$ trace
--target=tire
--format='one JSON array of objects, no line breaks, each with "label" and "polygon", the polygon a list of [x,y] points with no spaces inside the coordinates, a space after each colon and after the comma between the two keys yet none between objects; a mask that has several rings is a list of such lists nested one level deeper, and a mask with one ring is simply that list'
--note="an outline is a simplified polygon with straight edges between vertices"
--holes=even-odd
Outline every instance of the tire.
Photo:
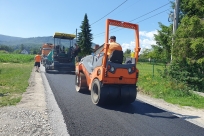
[{"label": "tire", "polygon": [[126,104],[133,103],[135,101],[137,93],[136,86],[125,86],[121,87],[121,95],[120,99],[122,103]]},{"label": "tire", "polygon": [[101,84],[99,80],[98,79],[94,79],[91,86],[91,98],[93,103],[97,105],[101,105],[106,103],[106,99],[107,97],[106,98],[107,94],[106,96],[107,91],[107,87],[101,87]]},{"label": "tire", "polygon": [[114,104],[118,103],[120,96],[120,89],[116,86],[107,86],[106,88],[108,89],[104,89],[108,92],[106,94],[107,96],[107,102],[110,104]]},{"label": "tire", "polygon": [[76,73],[75,80],[75,87],[77,92],[81,92],[89,90],[88,89],[86,78],[84,74],[80,72],[78,75]]}]

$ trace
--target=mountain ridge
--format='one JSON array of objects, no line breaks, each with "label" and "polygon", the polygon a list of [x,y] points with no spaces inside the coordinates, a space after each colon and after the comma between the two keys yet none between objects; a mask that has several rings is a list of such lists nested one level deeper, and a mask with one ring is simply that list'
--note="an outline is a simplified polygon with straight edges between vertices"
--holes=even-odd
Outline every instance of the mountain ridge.
[{"label": "mountain ridge", "polygon": [[[18,46],[23,44],[23,45],[27,46],[31,46],[40,47],[45,43],[54,43],[54,41],[53,36],[45,36],[39,37],[41,36],[35,37],[23,38],[19,37],[9,36],[0,34],[0,45],[13,46]],[[94,48],[95,47],[95,43],[92,42],[92,48]],[[73,39],[73,44],[76,43],[76,39]],[[63,44],[63,41],[62,42]]]},{"label": "mountain ridge", "polygon": [[41,45],[45,43],[53,43],[53,37],[51,36],[35,37],[24,38],[11,36],[4,35],[0,34],[0,44],[3,45],[8,45],[6,46],[14,45],[29,44],[39,45],[39,44]]}]

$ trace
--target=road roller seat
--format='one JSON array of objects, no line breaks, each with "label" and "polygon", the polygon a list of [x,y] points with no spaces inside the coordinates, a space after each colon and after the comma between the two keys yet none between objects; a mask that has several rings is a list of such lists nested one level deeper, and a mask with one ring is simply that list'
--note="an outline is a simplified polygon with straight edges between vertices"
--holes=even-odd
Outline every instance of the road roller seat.
[{"label": "road roller seat", "polygon": [[110,54],[109,61],[110,61],[114,63],[117,63],[122,64],[123,60],[123,51],[115,50],[114,50],[111,55]]}]

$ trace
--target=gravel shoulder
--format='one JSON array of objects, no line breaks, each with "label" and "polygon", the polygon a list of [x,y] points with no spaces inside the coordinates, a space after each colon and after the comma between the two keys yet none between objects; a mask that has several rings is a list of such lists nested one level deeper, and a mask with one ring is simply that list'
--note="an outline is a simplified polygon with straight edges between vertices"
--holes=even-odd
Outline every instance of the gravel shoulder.
[{"label": "gravel shoulder", "polygon": [[64,122],[63,117],[59,108],[56,102],[53,94],[50,88],[47,80],[44,73],[44,69],[45,68],[41,67],[41,72],[35,72],[35,69],[32,70],[31,75],[29,81],[29,85],[26,91],[22,96],[22,100],[16,105],[15,106],[11,106],[1,107],[0,110],[0,136],[9,136],[13,135],[18,136],[35,136],[33,135],[40,136],[69,136],[68,132],[67,132],[65,123]]},{"label": "gravel shoulder", "polygon": [[[170,112],[174,115],[185,120],[190,122],[203,128],[204,128],[204,109],[197,109],[192,107],[184,106],[175,105],[170,103],[165,102],[163,99],[159,99],[153,98],[149,96],[144,94],[141,92],[139,92],[137,98],[137,99],[154,106],[164,110]],[[204,94],[199,94],[202,95]]]},{"label": "gravel shoulder", "polygon": [[[8,136],[12,135],[23,136],[33,135],[54,136],[56,135],[69,136],[68,132],[67,132],[63,117],[59,108],[55,100],[44,73],[44,67],[41,67],[41,72],[39,73],[32,70],[31,75],[29,81],[29,85],[25,93],[23,94],[21,102],[14,106],[9,106],[0,108],[0,136]],[[170,104],[161,99],[156,99],[146,95],[139,91],[137,99],[166,111],[168,111],[175,115],[199,126],[204,128],[204,109],[197,109],[190,107],[183,107],[176,105]]]}]

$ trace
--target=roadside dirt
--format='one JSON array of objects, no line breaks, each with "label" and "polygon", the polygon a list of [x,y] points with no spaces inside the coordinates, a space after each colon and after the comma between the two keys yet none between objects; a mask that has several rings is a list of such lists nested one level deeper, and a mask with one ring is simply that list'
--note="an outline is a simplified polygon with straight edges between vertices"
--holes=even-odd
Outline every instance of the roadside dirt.
[{"label": "roadside dirt", "polygon": [[[42,76],[41,78],[41,73],[37,72],[36,73],[34,68],[31,73],[31,76],[29,80],[29,86],[26,91],[22,96],[21,102],[16,105],[16,106],[20,108],[23,108],[30,109],[45,113],[45,115],[47,114],[46,111],[46,104],[45,89],[43,83]],[[48,117],[46,116],[45,116],[46,118]]]},{"label": "roadside dirt", "polygon": [[13,135],[18,136],[39,135],[45,135],[54,136],[53,129],[50,124],[49,121],[46,99],[45,91],[42,80],[41,75],[41,73],[34,72],[33,68],[29,81],[29,85],[26,91],[22,96],[22,100],[16,105],[10,106],[1,107],[0,110],[0,136],[9,136]]},{"label": "roadside dirt", "polygon": [[204,128],[204,109],[198,109],[191,107],[186,106],[182,106],[171,104],[166,102],[162,99],[159,99],[153,98],[141,92],[139,92],[137,98],[137,99],[154,106],[164,110],[170,112],[174,115],[188,121],[197,125]]}]

